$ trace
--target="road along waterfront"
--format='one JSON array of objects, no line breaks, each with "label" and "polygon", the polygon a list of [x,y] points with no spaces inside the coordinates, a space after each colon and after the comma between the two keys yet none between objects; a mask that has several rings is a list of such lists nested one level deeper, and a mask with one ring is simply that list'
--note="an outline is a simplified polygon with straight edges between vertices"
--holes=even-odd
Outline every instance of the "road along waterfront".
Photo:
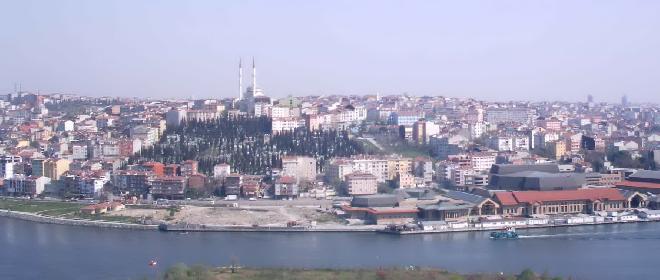
[{"label": "road along waterfront", "polygon": [[[525,268],[549,272],[553,275],[571,276],[575,279],[654,279],[658,272],[655,254],[660,248],[660,223],[634,223],[520,230],[523,239],[490,241],[487,232],[467,232],[430,235],[411,235],[405,236],[370,233],[309,233],[305,234],[281,232],[227,232],[205,233],[190,232],[186,234],[170,232],[125,230],[93,227],[75,227],[62,225],[37,223],[4,217],[0,217],[0,279],[133,279],[154,274],[168,266],[179,262],[226,266],[234,257],[242,266],[271,267],[371,267],[412,265],[438,267],[460,272],[518,272]],[[158,259],[159,266],[151,269],[147,264],[150,259]]]}]

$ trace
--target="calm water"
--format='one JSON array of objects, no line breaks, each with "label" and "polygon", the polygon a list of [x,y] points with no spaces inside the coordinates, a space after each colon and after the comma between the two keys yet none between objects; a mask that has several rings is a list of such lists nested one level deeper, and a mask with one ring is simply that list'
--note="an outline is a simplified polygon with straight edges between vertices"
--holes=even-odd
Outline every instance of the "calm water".
[{"label": "calm water", "polygon": [[[595,226],[519,231],[526,238],[510,241],[492,241],[487,238],[487,233],[460,233],[433,235],[396,236],[372,233],[191,233],[186,235],[151,231],[134,231],[40,224],[0,217],[0,279],[135,279],[145,276],[153,276],[166,267],[178,262],[191,264],[226,265],[235,257],[241,265],[267,267],[369,267],[414,265],[438,267],[461,272],[518,272],[528,267],[540,272],[547,270],[552,275],[571,276],[575,279],[656,279],[660,272],[660,260],[656,257],[660,249],[660,223]],[[150,259],[158,259],[158,268],[150,268],[147,264]]]}]

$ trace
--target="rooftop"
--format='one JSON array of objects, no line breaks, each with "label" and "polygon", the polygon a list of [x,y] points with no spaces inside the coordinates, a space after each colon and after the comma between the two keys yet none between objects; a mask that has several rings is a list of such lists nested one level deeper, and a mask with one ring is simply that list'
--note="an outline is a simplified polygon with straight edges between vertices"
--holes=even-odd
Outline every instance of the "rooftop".
[{"label": "rooftop", "polygon": [[623,200],[625,199],[619,190],[611,188],[600,188],[598,189],[582,189],[574,190],[552,191],[525,191],[499,192],[495,193],[495,197],[499,200],[502,205],[516,205],[522,203],[536,203],[575,200],[587,200],[591,201],[600,200]]}]

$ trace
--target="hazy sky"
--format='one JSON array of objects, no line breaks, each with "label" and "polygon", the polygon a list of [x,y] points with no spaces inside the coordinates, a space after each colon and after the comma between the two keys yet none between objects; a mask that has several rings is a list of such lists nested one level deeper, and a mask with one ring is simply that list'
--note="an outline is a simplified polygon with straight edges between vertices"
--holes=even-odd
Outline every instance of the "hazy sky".
[{"label": "hazy sky", "polygon": [[[270,96],[321,94],[388,94],[441,95],[496,100],[585,100],[588,93],[598,101],[618,101],[625,92],[631,102],[660,102],[660,1],[358,1],[136,1],[52,1],[0,0],[0,93],[11,93],[15,82],[22,84],[24,90],[73,93],[92,96],[219,97],[237,96],[237,65],[240,56],[248,65],[253,55],[256,59],[259,85]],[[244,84],[250,80],[250,68],[244,70]]]}]

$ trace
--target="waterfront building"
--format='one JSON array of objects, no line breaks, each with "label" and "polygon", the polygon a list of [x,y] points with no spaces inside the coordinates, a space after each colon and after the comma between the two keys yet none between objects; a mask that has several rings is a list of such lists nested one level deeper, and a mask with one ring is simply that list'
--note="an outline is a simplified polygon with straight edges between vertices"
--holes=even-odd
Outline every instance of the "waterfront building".
[{"label": "waterfront building", "polygon": [[[621,191],[611,188],[600,188],[596,189],[585,189],[553,191],[517,191],[495,192],[494,196],[494,200],[500,204],[501,208],[500,213],[505,215],[518,216],[538,215],[545,214],[592,214],[597,211],[619,211],[624,209],[632,201],[627,201]],[[629,199],[635,199],[636,196]]]},{"label": "waterfront building", "polygon": [[345,212],[348,218],[364,220],[366,224],[387,225],[396,224],[401,225],[410,223],[416,220],[418,215],[419,210],[412,208],[386,207],[370,207],[372,208],[345,206],[347,205],[341,207],[342,211]]},{"label": "waterfront building", "polygon": [[442,199],[437,203],[418,206],[419,212],[420,220],[435,221],[446,221],[450,222],[459,221],[466,221],[469,216],[493,215],[497,215],[500,207],[498,203],[491,198],[469,193],[458,191],[449,191],[443,196],[449,199]]}]

